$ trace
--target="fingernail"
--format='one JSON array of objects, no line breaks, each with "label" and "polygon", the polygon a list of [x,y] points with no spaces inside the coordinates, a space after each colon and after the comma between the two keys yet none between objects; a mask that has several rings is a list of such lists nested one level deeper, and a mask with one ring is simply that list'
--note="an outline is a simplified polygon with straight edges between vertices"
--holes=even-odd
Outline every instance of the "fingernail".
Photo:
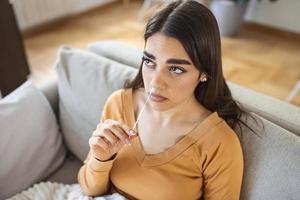
[{"label": "fingernail", "polygon": [[132,130],[129,130],[128,134],[130,135],[128,136],[132,136],[136,135],[136,132]]},{"label": "fingernail", "polygon": [[125,143],[128,145],[131,145],[131,142],[127,139],[125,139]]}]

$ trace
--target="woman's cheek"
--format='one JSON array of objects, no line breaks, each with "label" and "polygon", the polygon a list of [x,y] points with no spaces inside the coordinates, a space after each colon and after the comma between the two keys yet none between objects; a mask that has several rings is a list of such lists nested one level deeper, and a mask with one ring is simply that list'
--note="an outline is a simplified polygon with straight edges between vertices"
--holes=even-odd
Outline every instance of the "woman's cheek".
[{"label": "woman's cheek", "polygon": [[148,71],[147,73],[147,69],[143,66],[142,71],[142,75],[144,83],[144,86],[147,87],[148,87],[148,84],[150,84],[150,75]]},{"label": "woman's cheek", "polygon": [[[195,86],[196,88],[197,82],[195,81],[191,81],[194,79],[190,78],[186,78],[188,79],[183,79],[179,81],[179,80],[174,82],[174,88],[176,88],[177,94],[181,94],[179,96],[179,98],[186,98],[188,96],[192,95],[194,92]],[[180,91],[179,93],[177,92]]]}]

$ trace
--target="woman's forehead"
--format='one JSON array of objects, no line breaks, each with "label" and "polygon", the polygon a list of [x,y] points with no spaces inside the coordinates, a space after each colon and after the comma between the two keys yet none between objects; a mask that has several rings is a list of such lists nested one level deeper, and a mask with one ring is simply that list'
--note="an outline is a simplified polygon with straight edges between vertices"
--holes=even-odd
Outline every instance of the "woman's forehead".
[{"label": "woman's forehead", "polygon": [[145,49],[146,52],[151,54],[155,56],[157,58],[163,59],[174,58],[179,58],[183,59],[190,60],[189,57],[181,43],[175,38],[166,36],[164,34],[160,33],[156,33],[147,39]]}]

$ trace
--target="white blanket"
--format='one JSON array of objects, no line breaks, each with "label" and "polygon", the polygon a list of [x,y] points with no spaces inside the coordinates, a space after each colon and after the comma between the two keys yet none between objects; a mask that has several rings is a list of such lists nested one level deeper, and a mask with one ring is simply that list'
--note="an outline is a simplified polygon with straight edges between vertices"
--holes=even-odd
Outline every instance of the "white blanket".
[{"label": "white blanket", "polygon": [[125,200],[127,199],[120,194],[116,193],[110,195],[106,195],[92,198],[93,197],[86,196],[83,192],[79,184],[74,184],[70,185],[58,183],[48,182],[42,182],[38,184],[36,184],[32,187],[12,197],[7,199],[8,200]]}]

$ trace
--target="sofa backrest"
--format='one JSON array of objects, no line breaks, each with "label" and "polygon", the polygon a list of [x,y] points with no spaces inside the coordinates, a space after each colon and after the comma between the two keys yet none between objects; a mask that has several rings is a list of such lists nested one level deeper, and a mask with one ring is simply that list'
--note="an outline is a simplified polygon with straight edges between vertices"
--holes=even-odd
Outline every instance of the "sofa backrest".
[{"label": "sofa backrest", "polygon": [[[131,79],[135,76],[141,55],[141,51],[122,43],[109,41],[105,42],[103,47],[101,42],[89,45],[89,51],[66,47],[60,49],[55,67],[58,77],[59,105],[59,121],[68,147],[80,160],[84,160],[89,148],[88,145],[88,139],[99,122],[103,106],[107,98],[112,92],[121,88],[125,80]],[[233,84],[229,83],[231,89],[234,97],[238,99],[242,105],[252,113],[257,123],[249,118],[245,119],[248,125],[255,130],[259,137],[253,133],[247,128],[243,127],[243,135],[240,130],[236,130],[241,142],[243,150],[245,166],[241,198],[246,200],[269,199],[295,199],[300,196],[300,192],[297,187],[300,185],[300,162],[299,158],[300,146],[299,134],[298,119],[299,108],[288,105],[274,99],[277,107],[283,110],[270,111],[265,109],[263,105],[257,107],[239,96],[252,94],[248,98],[253,98],[255,101],[260,100],[272,104],[274,100],[266,97],[270,101],[264,101],[265,95],[253,92]],[[289,124],[290,120],[293,124]]]}]

